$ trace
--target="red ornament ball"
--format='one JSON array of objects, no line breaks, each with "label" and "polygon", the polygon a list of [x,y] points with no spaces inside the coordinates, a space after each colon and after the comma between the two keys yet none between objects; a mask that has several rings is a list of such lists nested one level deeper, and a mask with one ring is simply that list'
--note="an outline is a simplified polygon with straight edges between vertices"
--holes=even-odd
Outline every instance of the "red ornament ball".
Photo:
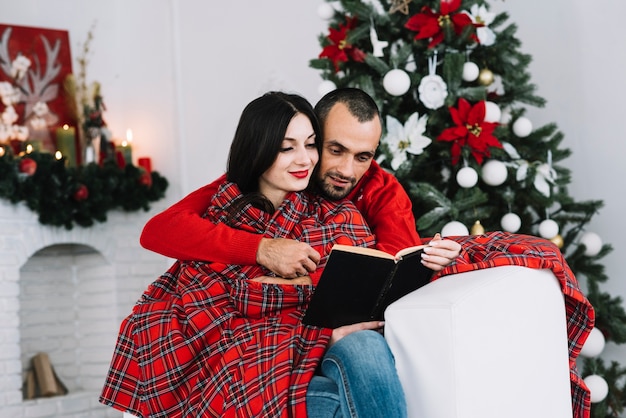
[{"label": "red ornament ball", "polygon": [[79,184],[79,185],[77,189],[74,193],[73,195],[73,199],[77,201],[82,201],[87,199],[89,195],[89,192],[87,187],[83,184]]},{"label": "red ornament ball", "polygon": [[25,174],[29,176],[34,174],[36,172],[37,166],[37,165],[36,161],[30,158],[26,157],[27,158],[23,158],[19,161],[18,168],[19,172]]}]

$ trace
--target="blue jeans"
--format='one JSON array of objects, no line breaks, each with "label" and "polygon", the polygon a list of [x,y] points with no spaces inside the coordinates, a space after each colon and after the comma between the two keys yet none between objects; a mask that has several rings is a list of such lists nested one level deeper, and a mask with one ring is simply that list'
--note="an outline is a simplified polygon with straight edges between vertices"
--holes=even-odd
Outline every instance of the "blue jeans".
[{"label": "blue jeans", "polygon": [[307,390],[307,411],[309,418],[378,418],[382,417],[403,418],[407,416],[405,397],[395,367],[393,356],[383,336],[373,330],[357,331],[344,337],[328,349],[321,362],[320,373],[313,378]]}]

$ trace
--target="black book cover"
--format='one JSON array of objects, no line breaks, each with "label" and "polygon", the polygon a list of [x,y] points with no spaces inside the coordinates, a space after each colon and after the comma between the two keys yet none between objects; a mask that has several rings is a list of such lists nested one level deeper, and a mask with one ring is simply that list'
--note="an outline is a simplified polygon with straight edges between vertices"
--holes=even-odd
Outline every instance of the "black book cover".
[{"label": "black book cover", "polygon": [[394,301],[428,283],[434,272],[421,264],[421,247],[415,247],[397,259],[390,255],[377,251],[368,250],[370,254],[359,253],[364,249],[357,247],[334,246],[324,271],[317,286],[303,320],[304,324],[332,328],[365,321],[382,320],[385,308]]}]

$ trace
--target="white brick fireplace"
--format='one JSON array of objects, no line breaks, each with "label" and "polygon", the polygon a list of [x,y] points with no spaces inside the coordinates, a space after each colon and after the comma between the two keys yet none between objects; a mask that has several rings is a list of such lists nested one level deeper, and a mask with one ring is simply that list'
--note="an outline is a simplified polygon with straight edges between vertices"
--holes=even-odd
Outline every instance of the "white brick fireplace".
[{"label": "white brick fireplace", "polygon": [[[121,319],[128,313],[144,288],[169,266],[170,260],[141,248],[139,244],[139,234],[144,223],[157,210],[156,205],[151,212],[109,213],[107,222],[94,224],[91,228],[74,227],[71,231],[61,227],[42,226],[37,219],[37,215],[23,206],[0,201],[0,418],[30,417],[35,418],[121,417],[121,413],[98,403],[98,397],[108,367]],[[30,367],[30,358],[41,351],[47,353],[58,376],[68,390],[68,395],[23,400],[22,388],[25,371]]]}]

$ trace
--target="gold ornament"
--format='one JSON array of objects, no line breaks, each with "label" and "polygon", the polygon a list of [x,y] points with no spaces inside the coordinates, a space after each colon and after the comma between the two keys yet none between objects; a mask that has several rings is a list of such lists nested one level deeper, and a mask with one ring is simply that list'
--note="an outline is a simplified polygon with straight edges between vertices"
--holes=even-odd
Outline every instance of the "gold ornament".
[{"label": "gold ornament", "polygon": [[559,234],[558,234],[549,240],[553,243],[560,249],[563,247],[564,243],[564,241],[561,235]]},{"label": "gold ornament", "polygon": [[478,78],[479,83],[484,86],[488,86],[492,84],[494,81],[494,75],[492,71],[486,68],[485,68],[481,70],[480,70]]},{"label": "gold ornament", "polygon": [[478,221],[477,219],[471,228],[471,234],[474,235],[481,235],[485,233],[485,229],[484,228],[481,224],[479,220]]},{"label": "gold ornament", "polygon": [[409,11],[409,4],[413,1],[411,0],[392,0],[392,4],[389,11],[390,14],[394,13],[398,11],[406,15],[408,15]]}]

